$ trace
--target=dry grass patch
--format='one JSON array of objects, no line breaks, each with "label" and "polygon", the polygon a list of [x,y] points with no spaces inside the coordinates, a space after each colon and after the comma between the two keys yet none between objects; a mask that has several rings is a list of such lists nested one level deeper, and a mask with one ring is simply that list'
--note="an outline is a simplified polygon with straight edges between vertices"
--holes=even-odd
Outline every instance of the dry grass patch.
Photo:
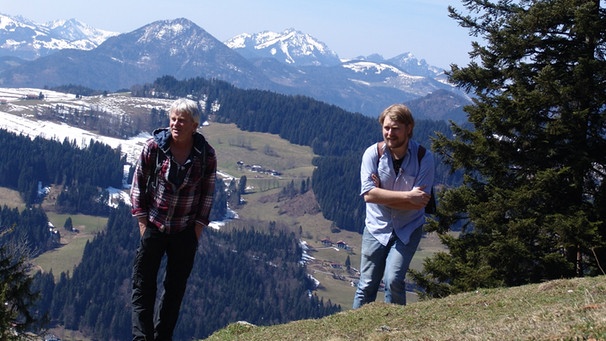
[{"label": "dry grass patch", "polygon": [[22,211],[24,207],[25,209],[25,204],[21,198],[20,194],[16,191],[8,188],[0,187],[0,205],[5,206],[5,205],[10,208],[16,208]]}]

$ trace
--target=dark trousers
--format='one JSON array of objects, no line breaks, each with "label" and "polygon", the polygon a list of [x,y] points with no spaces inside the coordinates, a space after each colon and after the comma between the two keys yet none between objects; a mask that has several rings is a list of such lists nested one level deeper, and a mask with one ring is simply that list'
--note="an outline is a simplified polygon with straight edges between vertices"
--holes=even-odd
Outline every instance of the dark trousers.
[{"label": "dark trousers", "polygon": [[[134,262],[132,284],[132,326],[133,340],[171,340],[177,321],[182,300],[185,292],[187,281],[193,267],[194,260],[198,245],[198,241],[193,227],[176,234],[166,234],[161,232],[154,226],[149,224],[141,240]],[[161,262],[165,253],[167,257],[166,271],[163,283],[164,292],[160,300],[157,312],[154,314],[157,290],[157,278]]]}]

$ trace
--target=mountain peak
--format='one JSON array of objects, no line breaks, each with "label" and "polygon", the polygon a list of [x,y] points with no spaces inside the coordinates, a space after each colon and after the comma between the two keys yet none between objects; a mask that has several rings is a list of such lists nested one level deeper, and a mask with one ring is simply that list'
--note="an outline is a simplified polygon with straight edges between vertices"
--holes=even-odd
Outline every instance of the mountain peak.
[{"label": "mountain peak", "polygon": [[192,22],[186,19],[180,18],[179,19],[165,20],[159,20],[135,30],[136,34],[140,34],[143,30],[145,39],[171,39],[180,36],[185,32],[192,30],[202,29],[198,27]]},{"label": "mountain peak", "polygon": [[289,28],[280,33],[269,31],[264,31],[259,33],[253,34],[244,33],[234,37],[225,42],[225,45],[238,52],[247,58],[274,58],[285,64],[303,66],[329,66],[338,65],[340,62],[338,55],[333,51],[329,49],[327,45],[308,34],[306,34],[293,28]]},{"label": "mountain peak", "polygon": [[50,30],[51,35],[55,35],[71,42],[86,41],[92,42],[89,48],[82,48],[86,50],[93,49],[102,43],[110,37],[118,35],[118,33],[97,29],[92,27],[73,18],[66,20],[57,20],[47,23],[46,25]]},{"label": "mountain peak", "polygon": [[[122,35],[130,39],[121,41],[125,44],[120,48],[128,50],[137,49],[144,47],[143,54],[161,54],[165,53],[169,56],[177,54],[190,53],[220,49],[229,50],[221,42],[190,20],[182,18],[167,20],[159,20],[144,26],[136,30]],[[162,50],[158,51],[147,50],[148,48]],[[136,55],[136,51],[130,51]],[[197,58],[194,54],[191,58]],[[132,43],[134,46],[127,46]]]},{"label": "mountain peak", "polygon": [[[20,16],[12,16],[0,14],[0,57],[5,55],[30,60],[51,54],[59,50],[67,49],[90,50],[94,49],[109,37],[117,35],[118,33],[101,30],[93,28],[75,19],[63,20],[58,20],[43,24],[36,23]],[[16,33],[20,39],[14,39]]]}]

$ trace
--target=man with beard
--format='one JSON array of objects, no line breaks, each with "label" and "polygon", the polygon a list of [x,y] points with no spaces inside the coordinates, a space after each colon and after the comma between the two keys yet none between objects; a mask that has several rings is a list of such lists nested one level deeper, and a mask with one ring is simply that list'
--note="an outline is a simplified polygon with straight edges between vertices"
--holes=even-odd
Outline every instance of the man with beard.
[{"label": "man with beard", "polygon": [[429,201],[434,178],[434,159],[432,154],[413,140],[414,119],[410,111],[405,105],[396,104],[386,108],[378,117],[382,128],[383,141],[368,147],[363,155],[361,165],[361,195],[366,203],[366,216],[361,248],[360,277],[354,297],[353,308],[358,308],[367,303],[374,302],[382,279],[385,286],[385,302],[406,305],[405,277],[411,261],[422,237],[425,216],[424,209]]}]

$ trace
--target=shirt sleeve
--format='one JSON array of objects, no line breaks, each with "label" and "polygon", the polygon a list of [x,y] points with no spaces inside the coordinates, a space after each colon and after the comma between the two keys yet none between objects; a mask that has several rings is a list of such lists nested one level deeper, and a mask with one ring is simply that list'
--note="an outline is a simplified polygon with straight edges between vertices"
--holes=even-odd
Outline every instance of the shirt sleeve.
[{"label": "shirt sleeve", "polygon": [[378,159],[379,157],[376,144],[373,144],[365,150],[362,159],[360,170],[361,190],[360,195],[363,195],[372,189],[376,187],[371,177],[373,173],[374,174],[378,174]]},{"label": "shirt sleeve", "polygon": [[434,156],[428,149],[423,157],[420,162],[420,167],[418,175],[415,181],[415,187],[425,186],[424,191],[430,195],[432,187],[434,183],[435,169]]}]

